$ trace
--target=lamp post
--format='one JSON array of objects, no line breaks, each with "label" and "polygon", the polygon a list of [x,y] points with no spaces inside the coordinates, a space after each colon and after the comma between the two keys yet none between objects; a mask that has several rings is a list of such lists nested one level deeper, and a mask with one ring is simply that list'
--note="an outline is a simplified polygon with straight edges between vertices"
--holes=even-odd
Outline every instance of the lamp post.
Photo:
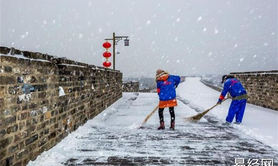
[{"label": "lamp post", "polygon": [[129,46],[129,41],[128,36],[117,36],[116,37],[115,32],[113,32],[113,36],[112,39],[105,39],[106,41],[111,40],[112,40],[113,44],[112,42],[113,50],[113,70],[115,70],[115,55],[116,57],[115,47],[117,43],[118,41],[119,43],[119,41],[124,39],[124,46]]}]

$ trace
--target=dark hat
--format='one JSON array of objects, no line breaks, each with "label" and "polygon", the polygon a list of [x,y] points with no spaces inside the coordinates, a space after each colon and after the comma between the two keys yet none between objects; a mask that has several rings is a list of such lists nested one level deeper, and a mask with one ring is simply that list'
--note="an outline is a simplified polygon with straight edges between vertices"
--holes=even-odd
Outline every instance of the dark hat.
[{"label": "dark hat", "polygon": [[230,78],[236,78],[232,75],[223,75],[222,78],[221,84],[222,83],[226,82],[224,81]]},{"label": "dark hat", "polygon": [[165,71],[161,69],[157,69],[156,74],[157,75],[158,75],[164,72]]}]

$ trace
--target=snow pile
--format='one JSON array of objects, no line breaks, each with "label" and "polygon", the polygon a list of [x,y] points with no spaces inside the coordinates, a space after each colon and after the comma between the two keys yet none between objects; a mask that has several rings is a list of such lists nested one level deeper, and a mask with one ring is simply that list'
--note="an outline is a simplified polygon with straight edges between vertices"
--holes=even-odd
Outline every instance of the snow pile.
[{"label": "snow pile", "polygon": [[66,95],[63,88],[60,86],[59,87],[59,97],[64,96]]},{"label": "snow pile", "polygon": [[[233,125],[234,127],[239,129],[248,135],[252,136],[268,145],[272,146],[273,148],[278,149],[278,111],[273,110],[257,106],[251,104],[247,104],[242,124],[240,125]],[[180,97],[189,101],[191,105],[199,106],[205,110],[216,104],[220,93],[206,86],[200,82],[200,78],[186,78],[185,82],[181,84],[177,90],[177,93]],[[207,114],[212,114],[224,122],[226,118],[230,104],[231,100],[227,100],[219,106],[212,110]]]},{"label": "snow pile", "polygon": [[32,94],[23,94],[18,96],[18,100],[21,102],[22,101],[29,102],[30,101],[32,96],[30,95]]},{"label": "snow pile", "polygon": [[24,54],[17,54],[11,55],[11,52],[7,53],[9,54],[1,54],[0,52],[0,58],[1,56],[5,57],[3,56],[8,57],[14,57],[18,59],[23,59],[32,61],[45,62],[50,62],[50,61],[42,59],[38,59],[28,58],[24,56],[22,55]]}]

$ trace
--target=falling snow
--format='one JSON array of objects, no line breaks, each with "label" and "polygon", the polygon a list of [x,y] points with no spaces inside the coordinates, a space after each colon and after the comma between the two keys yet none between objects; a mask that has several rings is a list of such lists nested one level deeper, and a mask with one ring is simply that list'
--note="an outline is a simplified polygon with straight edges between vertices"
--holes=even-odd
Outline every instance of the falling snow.
[{"label": "falling snow", "polygon": [[78,38],[81,39],[82,39],[84,35],[81,33],[79,33]]},{"label": "falling snow", "polygon": [[[98,66],[102,64],[101,47],[100,42],[111,37],[114,31],[117,35],[125,35],[130,36],[130,47],[122,47],[123,41],[117,43],[120,54],[118,68],[126,75],[137,76],[139,62],[144,60],[144,55],[149,55],[150,60],[144,64],[151,67],[140,67],[144,76],[153,76],[151,72],[159,66],[163,68],[166,60],[157,62],[161,53],[172,55],[168,59],[172,61],[178,59],[182,62],[193,63],[184,67],[171,66],[171,62],[164,66],[170,71],[180,73],[184,70],[191,75],[191,65],[200,66],[196,73],[208,72],[224,74],[235,71],[240,58],[235,55],[244,55],[246,64],[241,66],[240,71],[253,70],[276,70],[277,40],[277,24],[270,20],[275,20],[277,11],[276,0],[270,0],[269,4],[262,1],[251,2],[242,1],[240,5],[232,1],[225,3],[228,1],[211,2],[206,5],[201,5],[196,1],[182,1],[175,3],[153,1],[147,2],[135,1],[119,2],[107,0],[103,1],[95,1],[89,0],[80,2],[69,0],[65,9],[58,7],[65,5],[60,0],[55,6],[47,5],[38,1],[34,2],[28,1],[20,3],[14,3],[10,1],[3,1],[4,8],[2,12],[6,14],[1,23],[6,26],[1,31],[1,42],[8,47],[14,47],[20,49],[26,48],[38,52],[61,56],[66,56],[70,59],[78,60],[77,53],[83,62]],[[202,63],[218,60],[216,65],[208,67]],[[125,64],[131,61],[130,54],[136,62],[132,67]],[[258,67],[258,63],[265,64]],[[213,55],[207,53],[213,51]],[[157,65],[151,65],[156,61]],[[258,55],[255,60],[254,54]]]},{"label": "falling snow", "polygon": [[102,28],[99,28],[98,31],[100,34],[102,32]]},{"label": "falling snow", "polygon": [[25,32],[25,33],[21,35],[22,40],[23,39],[26,38],[29,34],[29,32]]},{"label": "falling snow", "polygon": [[92,1],[89,1],[88,4],[89,7],[92,7],[93,3]]},{"label": "falling snow", "polygon": [[146,24],[148,25],[151,24],[151,20],[147,20]]},{"label": "falling snow", "polygon": [[214,34],[218,34],[219,33],[218,29],[215,28],[214,30]]},{"label": "falling snow", "polygon": [[209,52],[208,55],[210,58],[212,56],[212,52]]}]

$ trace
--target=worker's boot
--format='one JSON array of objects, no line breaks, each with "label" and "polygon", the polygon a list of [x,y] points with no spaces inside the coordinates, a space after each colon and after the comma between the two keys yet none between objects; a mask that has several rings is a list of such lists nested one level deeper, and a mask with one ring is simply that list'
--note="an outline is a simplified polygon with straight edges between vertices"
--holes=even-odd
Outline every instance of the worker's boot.
[{"label": "worker's boot", "polygon": [[165,128],[164,122],[162,122],[164,121],[160,122],[160,127],[159,125],[158,130],[164,130]]},{"label": "worker's boot", "polygon": [[175,130],[175,121],[171,121],[171,125],[170,128],[171,130]]}]

